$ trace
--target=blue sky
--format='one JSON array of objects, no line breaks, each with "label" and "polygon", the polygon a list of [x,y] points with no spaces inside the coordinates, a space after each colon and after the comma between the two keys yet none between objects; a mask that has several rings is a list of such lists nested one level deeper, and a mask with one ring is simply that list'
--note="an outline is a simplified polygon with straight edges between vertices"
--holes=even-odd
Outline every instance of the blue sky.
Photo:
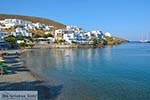
[{"label": "blue sky", "polygon": [[150,0],[0,0],[0,13],[6,14],[10,14],[27,15],[41,17],[47,18],[63,23],[67,25],[76,25],[81,27],[87,30],[94,30],[96,29],[101,30],[104,32],[109,32],[113,34],[114,35],[129,39],[130,40],[139,40],[142,33],[143,34],[150,34],[150,4]]}]

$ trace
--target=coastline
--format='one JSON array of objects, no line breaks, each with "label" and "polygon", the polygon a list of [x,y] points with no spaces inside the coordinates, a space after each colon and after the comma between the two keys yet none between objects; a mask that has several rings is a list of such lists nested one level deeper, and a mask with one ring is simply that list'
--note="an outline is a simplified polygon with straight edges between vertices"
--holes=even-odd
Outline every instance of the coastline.
[{"label": "coastline", "polygon": [[[38,99],[41,100],[50,100],[56,98],[60,93],[60,91],[57,91],[57,88],[62,88],[62,86],[50,86],[48,81],[45,80],[36,73],[32,72],[26,65],[25,67],[23,63],[19,61],[16,63],[13,62],[14,59],[7,59],[6,62],[11,60],[13,63],[10,64],[10,63],[6,65],[10,65],[8,67],[12,69],[15,72],[11,74],[1,75],[0,76],[0,91],[16,90],[23,91],[32,91],[30,90],[38,91]],[[27,52],[29,50],[25,50],[25,52],[19,52],[23,50],[18,50],[18,52],[23,53]],[[6,52],[12,54],[12,52],[8,51]]]},{"label": "coastline", "polygon": [[30,48],[31,47],[26,47],[23,49],[60,49],[58,48],[62,49],[66,49],[65,48],[69,49],[70,47],[70,49],[73,48],[102,48],[107,46],[111,46],[118,45],[122,43],[129,42],[126,40],[118,40],[116,41],[108,42],[108,44],[107,45],[97,44],[96,45],[92,44],[54,44],[56,43],[48,44],[38,44],[34,45],[34,47]]},{"label": "coastline", "polygon": [[[62,85],[55,86],[51,86],[49,81],[48,81],[42,77],[38,75],[39,74],[29,69],[27,65],[26,67],[24,63],[23,65],[23,60],[20,60],[23,58],[19,57],[20,61],[19,60],[17,64],[8,64],[9,66],[15,73],[6,75],[1,75],[0,78],[0,89],[1,91],[10,90],[15,90],[28,91],[33,90],[38,91],[38,96],[39,100],[50,100],[56,98],[59,100],[59,97],[58,97],[61,93],[61,91],[63,87]],[[14,55],[12,54],[20,56],[23,52],[24,53],[29,52],[35,49],[40,49],[38,48],[33,48],[29,49],[27,48],[23,48],[25,49],[11,50],[7,50],[0,52],[0,55],[7,54]],[[68,45],[56,45],[59,47],[48,48],[50,49],[67,48],[95,48],[93,47],[89,47],[84,45],[80,47],[68,47]],[[45,47],[47,46],[43,46],[42,48],[47,49],[49,49]],[[108,45],[106,46],[110,46],[112,45]],[[98,47],[101,48],[103,47]],[[97,46],[96,48],[98,48]],[[10,60],[12,60],[11,58]]]}]

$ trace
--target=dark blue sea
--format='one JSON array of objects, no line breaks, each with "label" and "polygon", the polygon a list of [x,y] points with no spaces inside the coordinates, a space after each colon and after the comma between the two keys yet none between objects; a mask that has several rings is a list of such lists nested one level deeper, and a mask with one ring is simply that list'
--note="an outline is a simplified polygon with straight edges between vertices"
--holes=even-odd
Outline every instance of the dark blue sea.
[{"label": "dark blue sea", "polygon": [[104,48],[86,49],[36,49],[31,52],[24,54],[23,56],[26,62],[26,66],[27,66],[33,71],[37,73],[46,80],[50,82],[50,84],[55,86],[60,85],[62,86],[60,93],[55,99],[58,100],[150,100],[150,43],[124,43],[124,44],[113,46],[109,46]]}]

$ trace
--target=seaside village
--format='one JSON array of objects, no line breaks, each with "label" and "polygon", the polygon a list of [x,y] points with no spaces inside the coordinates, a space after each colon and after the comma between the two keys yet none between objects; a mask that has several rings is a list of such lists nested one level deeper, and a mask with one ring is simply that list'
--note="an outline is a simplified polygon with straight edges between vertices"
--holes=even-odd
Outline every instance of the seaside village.
[{"label": "seaside village", "polygon": [[9,45],[7,44],[10,42],[16,41],[15,42],[16,44],[20,44],[20,46],[23,46],[27,44],[36,44],[40,45],[47,44],[55,44],[53,43],[62,44],[92,44],[96,41],[100,40],[105,40],[107,36],[108,37],[112,37],[110,33],[106,32],[105,34],[101,31],[97,30],[89,31],[83,30],[82,28],[75,26],[66,26],[66,29],[59,29],[56,27],[48,25],[41,23],[33,23],[33,22],[20,19],[3,19],[5,20],[0,20],[0,49],[7,49]]}]

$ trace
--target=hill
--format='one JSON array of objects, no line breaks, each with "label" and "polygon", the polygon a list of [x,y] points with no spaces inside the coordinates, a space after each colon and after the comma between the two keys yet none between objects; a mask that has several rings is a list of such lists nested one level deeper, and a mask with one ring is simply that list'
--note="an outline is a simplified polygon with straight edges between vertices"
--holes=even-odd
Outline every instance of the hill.
[{"label": "hill", "polygon": [[0,14],[0,20],[9,19],[20,19],[29,21],[43,23],[44,24],[53,26],[60,29],[65,29],[66,27],[66,25],[59,23],[55,21],[44,18],[35,17],[29,16],[15,15],[4,14]]},{"label": "hill", "polygon": [[111,37],[106,37],[107,43],[107,45],[114,45],[126,42],[130,42],[127,40],[119,37],[113,36]]}]

